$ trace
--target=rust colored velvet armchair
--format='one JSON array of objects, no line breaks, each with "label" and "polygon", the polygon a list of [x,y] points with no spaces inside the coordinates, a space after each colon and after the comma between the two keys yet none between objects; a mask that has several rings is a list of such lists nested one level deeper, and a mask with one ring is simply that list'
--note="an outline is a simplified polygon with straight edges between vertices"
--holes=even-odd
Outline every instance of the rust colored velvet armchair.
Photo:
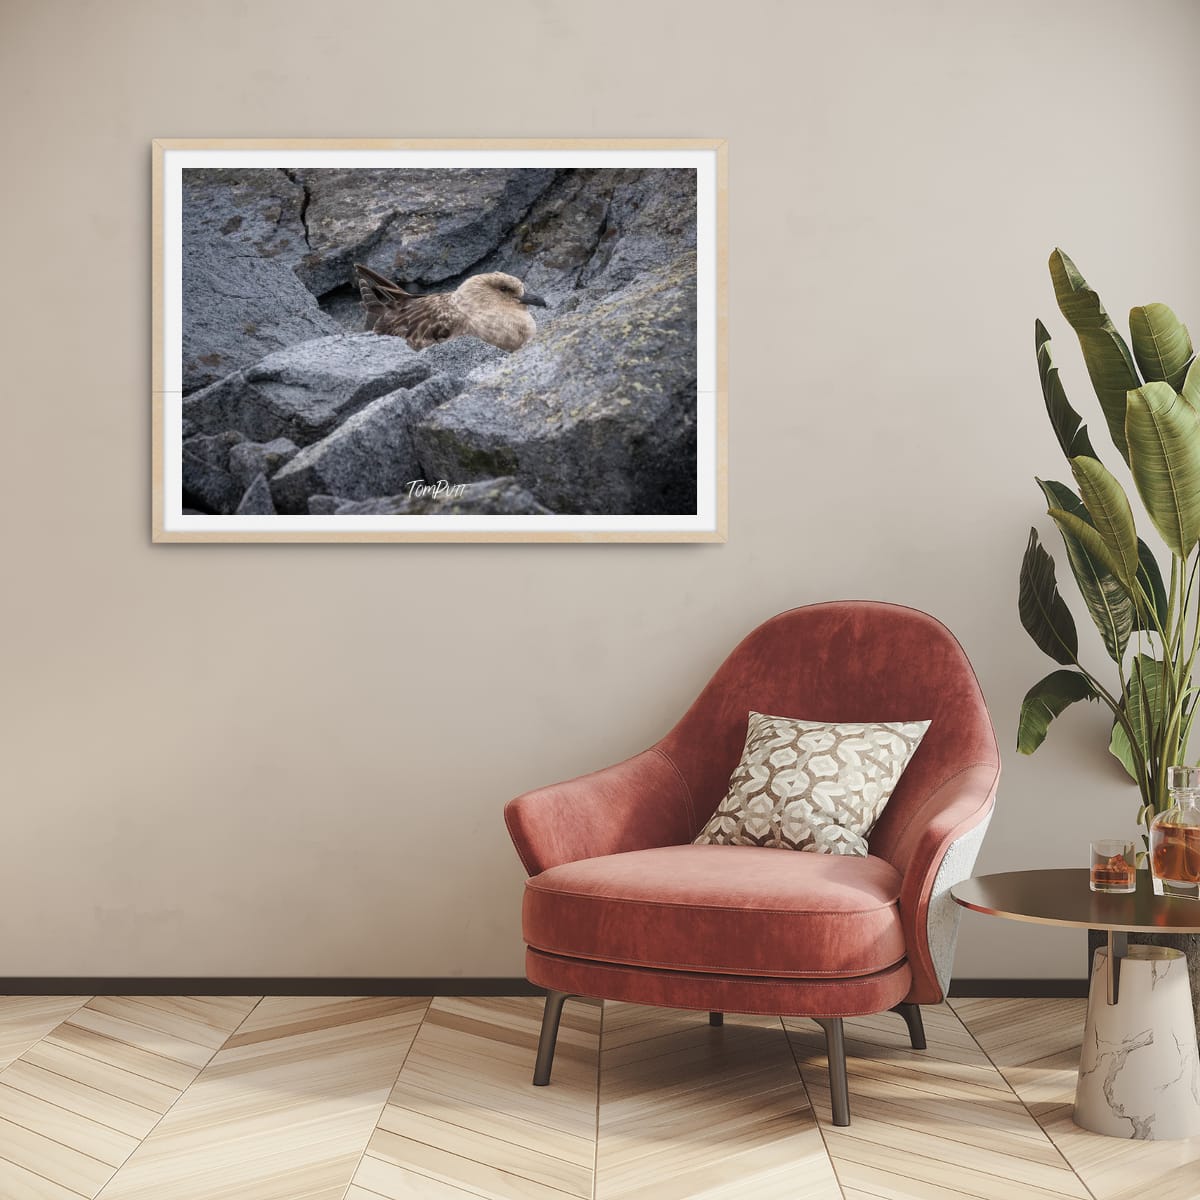
[{"label": "rust colored velvet armchair", "polygon": [[[728,1012],[806,1016],[825,1029],[835,1124],[850,1124],[842,1018],[896,1010],[906,1021],[914,1048],[925,1048],[919,1005],[941,1002],[949,984],[958,915],[948,888],[969,875],[993,807],[1000,765],[997,744],[978,681],[959,643],[941,623],[917,610],[876,602],[836,602],[787,611],[758,627],[732,652],[679,723],[655,745],[621,764],[521,796],[505,806],[507,827],[528,874],[523,911],[527,977],[548,992],[533,1083],[548,1084],[562,1005],[572,995],[709,1011],[714,1025]],[[866,857],[690,843],[720,803],[739,757],[751,711],[831,722],[931,720],[931,725],[873,831]]]}]

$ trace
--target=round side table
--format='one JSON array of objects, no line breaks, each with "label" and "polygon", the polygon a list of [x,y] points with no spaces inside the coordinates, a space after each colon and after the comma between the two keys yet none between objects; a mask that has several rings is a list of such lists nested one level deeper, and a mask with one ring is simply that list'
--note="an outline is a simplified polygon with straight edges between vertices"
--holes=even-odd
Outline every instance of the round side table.
[{"label": "round side table", "polygon": [[1038,924],[1106,930],[1108,944],[1094,953],[1073,1120],[1081,1127],[1107,1136],[1141,1139],[1172,1139],[1200,1135],[1200,1059],[1186,962],[1181,951],[1156,946],[1128,945],[1128,932],[1200,933],[1200,902],[1155,896],[1148,871],[1137,871],[1137,891],[1128,894],[1092,893],[1087,868],[1020,871],[972,878],[955,885],[951,892],[957,904],[980,913]]}]

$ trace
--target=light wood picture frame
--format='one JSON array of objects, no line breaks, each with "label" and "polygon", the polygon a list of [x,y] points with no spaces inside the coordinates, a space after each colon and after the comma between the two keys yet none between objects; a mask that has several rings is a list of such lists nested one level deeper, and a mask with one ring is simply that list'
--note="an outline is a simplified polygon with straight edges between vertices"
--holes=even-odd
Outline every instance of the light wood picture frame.
[{"label": "light wood picture frame", "polygon": [[153,142],[153,541],[158,542],[490,541],[723,542],[727,523],[727,148],[722,140],[318,140],[166,139]]}]

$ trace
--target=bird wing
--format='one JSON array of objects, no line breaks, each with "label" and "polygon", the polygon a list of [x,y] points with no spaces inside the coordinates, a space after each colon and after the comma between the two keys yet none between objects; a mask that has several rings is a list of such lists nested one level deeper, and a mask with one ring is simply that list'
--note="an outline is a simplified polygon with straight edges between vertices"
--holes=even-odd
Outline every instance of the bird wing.
[{"label": "bird wing", "polygon": [[408,297],[401,303],[390,305],[375,324],[375,332],[404,337],[412,350],[421,350],[431,345],[474,332],[470,322],[448,292],[417,297]]},{"label": "bird wing", "polygon": [[474,332],[469,320],[447,292],[415,297],[369,268],[356,264],[360,292],[368,320],[368,328],[379,334],[403,337],[414,351],[455,337]]},{"label": "bird wing", "polygon": [[376,308],[408,298],[409,294],[396,284],[364,265],[355,264],[354,269],[357,275],[361,299],[367,309]]}]

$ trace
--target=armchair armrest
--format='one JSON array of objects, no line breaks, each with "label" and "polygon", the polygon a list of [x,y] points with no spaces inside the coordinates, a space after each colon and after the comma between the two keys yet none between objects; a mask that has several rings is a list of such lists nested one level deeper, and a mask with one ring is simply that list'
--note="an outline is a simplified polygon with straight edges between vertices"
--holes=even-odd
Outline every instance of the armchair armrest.
[{"label": "armchair armrest", "polygon": [[508,802],[504,811],[507,828],[527,873],[532,876],[562,863],[652,847],[687,843],[695,834],[695,821],[690,792],[672,759],[655,746],[619,764],[561,783],[533,790]]},{"label": "armchair armrest", "polygon": [[970,875],[992,813],[999,772],[998,763],[981,762],[961,768],[935,787],[886,856],[903,874],[899,906],[914,983],[907,1001],[920,1004],[940,1003],[948,989],[961,910],[949,893],[951,886]]}]

